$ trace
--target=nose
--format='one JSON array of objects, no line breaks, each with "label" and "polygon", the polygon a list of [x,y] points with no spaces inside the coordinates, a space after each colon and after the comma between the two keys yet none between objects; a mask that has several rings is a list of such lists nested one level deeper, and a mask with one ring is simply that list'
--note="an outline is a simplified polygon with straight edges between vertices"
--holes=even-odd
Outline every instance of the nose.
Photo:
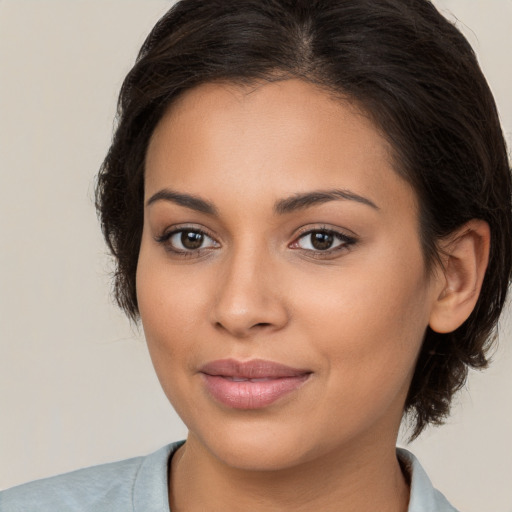
[{"label": "nose", "polygon": [[289,322],[289,316],[279,279],[277,265],[271,261],[271,257],[249,250],[239,251],[223,263],[223,267],[218,274],[217,291],[212,312],[212,322],[216,328],[224,331],[238,338],[246,338],[263,331],[272,332],[282,329]]}]

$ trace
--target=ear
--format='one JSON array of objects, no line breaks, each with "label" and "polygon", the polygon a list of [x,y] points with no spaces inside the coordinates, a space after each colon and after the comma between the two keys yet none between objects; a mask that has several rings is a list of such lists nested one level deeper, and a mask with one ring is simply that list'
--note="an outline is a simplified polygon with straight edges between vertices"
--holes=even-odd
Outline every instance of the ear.
[{"label": "ear", "polygon": [[479,296],[489,258],[490,238],[490,230],[486,221],[472,219],[441,243],[441,257],[443,264],[443,268],[439,269],[438,279],[437,298],[432,307],[429,324],[432,330],[441,333],[446,333],[454,331],[469,317],[475,306]]}]

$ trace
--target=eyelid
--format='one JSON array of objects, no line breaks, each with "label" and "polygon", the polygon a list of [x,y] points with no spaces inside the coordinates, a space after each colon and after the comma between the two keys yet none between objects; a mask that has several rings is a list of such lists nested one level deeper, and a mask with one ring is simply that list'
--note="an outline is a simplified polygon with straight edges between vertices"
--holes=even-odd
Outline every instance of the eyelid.
[{"label": "eyelid", "polygon": [[[293,241],[287,246],[290,248],[302,251],[316,257],[329,257],[339,251],[347,250],[359,241],[358,237],[354,233],[350,231],[350,234],[346,234],[348,230],[325,225],[315,226],[308,225],[300,228],[298,232],[294,237]],[[298,241],[303,238],[317,232],[322,232],[334,235],[339,240],[343,241],[340,245],[325,250],[307,249],[300,247],[291,247],[294,245],[298,244]]]},{"label": "eyelid", "polygon": [[337,234],[343,237],[358,240],[358,235],[352,231],[346,228],[332,225],[324,223],[319,224],[309,224],[299,227],[294,235],[294,238],[298,238],[306,234],[317,231],[323,231],[332,233]]},{"label": "eyelid", "polygon": [[[208,230],[201,226],[186,224],[181,224],[177,225],[169,226],[159,235],[154,236],[154,240],[159,244],[163,245],[168,252],[179,256],[194,256],[209,250],[220,247],[220,242]],[[198,233],[208,238],[214,242],[214,246],[202,247],[195,249],[185,249],[185,250],[177,248],[171,246],[170,239],[175,235],[182,232],[186,232],[186,231]]]}]

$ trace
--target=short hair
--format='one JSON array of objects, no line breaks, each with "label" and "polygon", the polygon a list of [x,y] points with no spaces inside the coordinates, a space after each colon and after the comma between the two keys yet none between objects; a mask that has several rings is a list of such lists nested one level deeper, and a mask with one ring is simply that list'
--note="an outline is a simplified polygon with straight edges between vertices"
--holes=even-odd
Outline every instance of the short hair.
[{"label": "short hair", "polygon": [[138,319],[135,277],[142,232],[145,158],[150,137],[167,108],[184,92],[204,83],[222,81],[243,85],[296,77],[313,83],[352,102],[368,115],[392,148],[395,171],[413,187],[419,202],[420,237],[427,271],[432,269],[439,254],[439,241],[474,217],[488,222],[491,234],[490,257],[478,302],[468,319],[454,332],[440,334],[427,328],[405,405],[405,411],[413,421],[412,439],[429,424],[441,424],[448,414],[453,394],[465,384],[469,368],[485,368],[496,331],[497,321],[504,304],[511,275],[512,249],[511,177],[507,151],[494,100],[470,44],[453,24],[444,18],[428,0],[208,0],[180,0],[160,19],[142,46],[136,62],[123,83],[119,98],[117,123],[113,141],[98,175],[96,201],[104,235],[115,260],[114,292],[118,303],[132,319]]}]

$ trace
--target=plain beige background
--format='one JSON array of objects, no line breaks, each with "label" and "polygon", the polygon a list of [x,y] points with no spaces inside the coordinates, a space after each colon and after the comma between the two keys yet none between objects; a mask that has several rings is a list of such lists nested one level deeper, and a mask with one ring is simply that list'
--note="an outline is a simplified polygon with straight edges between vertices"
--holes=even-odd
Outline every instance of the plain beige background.
[{"label": "plain beige background", "polygon": [[[132,328],[109,299],[109,264],[92,204],[94,176],[108,147],[119,86],[147,32],[172,3],[158,0],[0,0],[0,293],[0,488],[80,467],[146,453],[170,441],[183,438],[187,432],[168,404],[152,371],[142,335]],[[430,430],[409,448],[419,456],[435,484],[464,512],[512,512],[512,321],[505,317],[493,368],[481,374],[472,374],[468,386],[455,400],[454,413],[446,426]],[[436,0],[436,4],[449,16],[453,13],[476,50],[497,99],[509,145],[512,141],[512,0]]]}]

